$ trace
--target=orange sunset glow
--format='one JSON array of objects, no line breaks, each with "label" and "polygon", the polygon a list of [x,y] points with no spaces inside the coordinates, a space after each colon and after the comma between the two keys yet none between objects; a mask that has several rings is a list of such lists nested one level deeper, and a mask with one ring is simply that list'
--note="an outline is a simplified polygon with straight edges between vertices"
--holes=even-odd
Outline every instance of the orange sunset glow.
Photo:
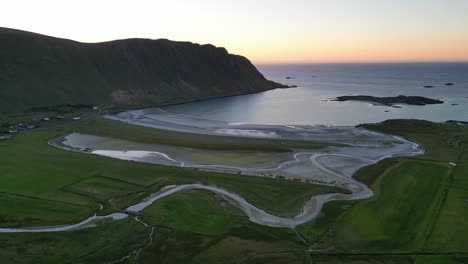
[{"label": "orange sunset glow", "polygon": [[[125,1],[59,1],[55,0],[39,1],[18,0],[2,4],[0,12],[0,25],[85,42],[98,42],[131,37],[146,38],[165,38],[173,40],[188,41],[225,47],[232,53],[241,54],[258,63],[267,62],[324,62],[429,61],[468,61],[468,28],[459,25],[468,25],[468,1],[456,0],[416,0],[412,1],[368,0],[349,1],[345,0],[318,1],[314,0],[270,1],[265,0],[253,1],[216,1],[212,0],[198,1],[156,1],[142,0],[129,2]],[[46,3],[54,8],[36,12]],[[105,20],[101,10],[108,10]]]}]

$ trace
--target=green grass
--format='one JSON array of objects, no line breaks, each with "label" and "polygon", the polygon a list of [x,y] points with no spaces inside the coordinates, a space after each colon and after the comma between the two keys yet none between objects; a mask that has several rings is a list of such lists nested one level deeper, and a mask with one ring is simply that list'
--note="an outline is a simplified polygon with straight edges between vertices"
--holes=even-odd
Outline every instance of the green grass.
[{"label": "green grass", "polygon": [[[160,229],[155,235],[153,245],[145,250],[141,257],[141,263],[151,263],[156,259],[161,263],[201,263],[205,264],[228,263],[244,263],[244,261],[250,261],[246,263],[269,263],[267,262],[255,262],[256,256],[264,254],[272,254],[286,251],[293,252],[300,252],[303,257],[305,246],[298,241],[294,233],[287,229],[271,228],[245,223],[241,227],[231,229],[229,232],[219,236],[209,236],[188,232],[180,232],[176,230],[169,232]],[[282,260],[290,260],[283,263],[302,264],[304,257],[299,262],[295,256],[288,258],[282,258]]]},{"label": "green grass", "polygon": [[[170,232],[163,232],[159,227],[159,233],[155,235],[155,244],[142,255],[144,260],[158,259],[163,263],[238,263],[249,260],[245,263],[269,263],[265,260],[261,262],[259,256],[263,254],[279,253],[286,250],[299,252],[303,259],[304,246],[292,230],[266,227],[251,223],[240,211],[215,194],[205,191],[185,191],[163,198],[144,210],[140,220],[170,229]],[[297,263],[297,253],[280,259],[286,260],[290,263]]]},{"label": "green grass", "polygon": [[[286,263],[302,263],[304,258],[303,251],[303,246],[299,244],[295,245],[291,242],[295,239],[292,237],[288,238],[289,241],[276,240],[271,238],[267,240],[267,234],[256,234],[250,237],[252,238],[245,238],[233,236],[227,236],[193,258],[193,263],[255,263],[269,263],[268,261],[272,259],[276,259],[276,261],[286,261]],[[297,255],[286,254],[281,257],[280,253],[285,251],[291,253],[287,251],[300,252],[300,257],[298,260]],[[274,256],[269,259],[268,256]]]},{"label": "green grass", "polygon": [[[140,253],[139,263],[151,263],[156,259],[161,263],[237,263],[260,254],[286,250],[297,252],[302,252],[304,246],[291,230],[266,227],[250,223],[245,217],[241,217],[228,212],[226,203],[209,192],[188,191],[171,196],[156,203],[149,210],[145,210],[142,218],[152,224],[169,225],[165,227],[157,226],[153,235],[153,244]],[[143,246],[148,243],[150,230],[132,219],[128,218],[123,220],[98,226],[98,227],[69,232],[25,234],[0,234],[0,259],[9,263],[107,263],[118,259]],[[190,211],[182,214],[180,210],[172,210],[166,207],[180,203],[184,203],[183,208]],[[206,214],[214,217],[215,221],[210,222]],[[130,259],[135,262],[135,255]]]},{"label": "green grass", "polygon": [[269,152],[247,151],[217,151],[201,149],[184,148],[180,151],[178,151],[176,155],[178,160],[188,160],[200,164],[221,164],[229,166],[248,167],[258,166],[261,167],[273,167],[282,162],[292,159],[292,154],[290,153]]},{"label": "green grass", "polygon": [[300,264],[304,263],[308,264],[309,263],[304,261],[306,261],[306,257],[304,253],[302,252],[281,252],[279,253],[268,253],[260,254],[250,258],[244,262],[242,263],[253,264],[263,263],[266,264],[275,264],[292,263],[296,263]]},{"label": "green grass", "polygon": [[462,252],[467,250],[468,240],[468,224],[468,168],[468,162],[465,161],[454,168],[454,177],[449,188],[446,193],[446,198],[443,203],[439,216],[434,226],[434,228],[427,242],[425,249],[430,251],[455,252]]},{"label": "green grass", "polygon": [[[335,228],[335,224],[348,210],[348,209],[359,201],[333,201],[325,204],[317,218],[312,220],[297,227],[297,230],[311,243],[321,242],[322,239],[334,234],[336,232]],[[402,162],[397,159],[386,159],[374,164],[363,168],[356,172],[353,177],[371,187],[378,178],[392,167],[400,164]],[[320,248],[320,244],[315,244],[316,247]]]},{"label": "green grass", "polygon": [[[321,193],[330,192],[347,192],[343,189],[330,187],[324,189],[323,186],[311,185],[303,184],[286,180],[281,180],[283,183],[276,185],[265,185],[265,182],[261,181],[254,181],[258,177],[241,176],[238,178],[226,178],[223,182],[221,186],[234,191],[256,206],[277,215],[288,216],[294,216],[298,214],[303,207],[303,205],[310,197]],[[246,184],[242,178],[251,178],[253,179],[248,181],[251,188],[245,188]],[[293,189],[295,193],[291,193]]]},{"label": "green grass", "polygon": [[[418,121],[392,121],[372,127],[379,131],[399,134],[423,144],[428,154],[412,158],[387,159],[358,171],[354,176],[359,180],[371,185],[376,194],[372,198],[360,201],[336,201],[326,204],[318,218],[297,228],[308,241],[316,244],[315,249],[329,249],[323,252],[312,252],[310,259],[304,251],[307,247],[292,230],[260,226],[249,222],[240,210],[230,205],[212,193],[204,191],[187,191],[164,198],[143,211],[141,219],[162,226],[156,228],[153,244],[142,251],[139,262],[150,263],[156,259],[162,263],[306,263],[380,263],[466,263],[467,242],[466,238],[467,186],[468,129],[453,125],[442,125]],[[11,202],[10,197],[0,199],[0,212],[13,218],[0,220],[0,227],[18,223],[38,225],[68,222],[72,219],[82,219],[97,209],[97,200],[105,200],[112,196],[119,196],[116,205],[123,208],[142,199],[166,185],[197,182],[216,185],[240,194],[253,204],[266,210],[281,215],[295,215],[304,201],[313,194],[334,191],[338,189],[282,180],[202,171],[132,162],[60,150],[47,145],[47,140],[94,123],[85,121],[68,127],[30,131],[0,145],[0,192],[22,197]],[[99,263],[115,260],[144,245],[148,240],[149,229],[130,219],[73,232],[41,234],[0,234],[0,259],[9,263],[62,263],[66,262]],[[134,135],[143,143],[152,135],[128,125],[127,137]],[[459,166],[449,166],[447,161],[455,161]],[[110,206],[105,204],[105,213],[111,212]],[[103,127],[108,126],[99,120],[96,124]],[[423,255],[439,251],[437,256]],[[404,253],[409,255],[397,256],[392,253]],[[119,131],[119,123],[111,128]],[[208,141],[200,144],[211,147]],[[137,262],[134,256],[129,262]],[[452,252],[460,255],[447,255]],[[145,137],[139,137],[141,131]]]},{"label": "green grass", "polygon": [[[95,178],[90,178],[99,175],[116,178],[144,186],[140,190],[158,191],[150,188],[152,185],[161,181],[167,185],[198,182],[217,185],[238,193],[244,196],[252,203],[273,212],[289,214],[300,208],[302,204],[297,204],[291,209],[292,203],[303,202],[305,198],[318,193],[339,191],[340,189],[294,182],[256,177],[249,177],[237,175],[206,172],[196,170],[147,164],[125,161],[56,149],[46,144],[48,139],[57,136],[55,132],[37,130],[21,134],[12,140],[0,144],[0,154],[2,158],[0,162],[0,191],[40,198],[58,200],[73,203],[98,206],[93,199],[70,192],[70,187],[82,191],[90,185]],[[133,186],[128,189],[119,182],[107,180],[99,180],[93,188],[101,192],[93,195],[99,199],[107,198],[111,195],[134,190]]]},{"label": "green grass", "polygon": [[91,177],[73,184],[65,187],[65,189],[95,198],[101,201],[109,199],[120,193],[125,192],[131,191],[139,188],[139,186],[108,178],[98,177]]},{"label": "green grass", "polygon": [[413,264],[413,258],[410,256],[393,256],[389,255],[377,256],[373,255],[355,256],[351,256],[347,255],[339,256],[327,255],[325,256],[312,256],[312,263],[315,264]]},{"label": "green grass", "polygon": [[[165,185],[198,182],[217,185],[246,196],[253,204],[258,204],[268,210],[283,213],[292,211],[287,205],[319,192],[336,190],[337,189],[282,180],[226,174],[204,172],[196,170],[153,165],[119,160],[57,149],[46,144],[47,140],[59,135],[55,132],[38,130],[21,134],[12,140],[0,144],[0,152],[3,158],[0,162],[0,189],[41,199],[55,199],[76,204],[85,204],[92,208],[97,209],[96,199],[101,199],[130,192],[148,194]],[[187,244],[180,241],[195,242],[189,237],[201,237],[200,239],[209,241],[210,250],[199,258],[205,261],[214,258],[230,258],[239,260],[236,249],[227,255],[216,250],[215,243],[231,236],[235,241],[247,241],[238,247],[242,250],[248,250],[250,255],[262,252],[287,248],[301,251],[304,246],[292,231],[258,226],[250,223],[237,209],[231,207],[211,194],[200,192],[190,192],[189,196],[181,196],[168,197],[169,201],[173,200],[186,211],[174,215],[169,204],[160,211],[173,214],[170,223],[177,223],[182,232],[176,229],[166,237],[158,237],[160,243],[155,246],[164,244],[165,253],[177,259],[179,251],[187,251]],[[106,224],[101,227],[106,230],[102,232],[95,228],[71,232],[43,234],[1,234],[0,238],[2,259],[26,263],[31,262],[33,258],[27,256],[36,255],[36,263],[55,263],[78,258],[87,263],[108,261],[124,254],[141,245],[144,239],[136,240],[135,236],[145,239],[145,235],[134,231],[133,224],[127,227],[123,224],[113,230],[114,234],[107,234],[116,224]],[[38,206],[36,210],[27,210],[36,217],[50,214],[50,216],[33,223],[39,225],[47,225],[69,221],[75,222],[89,215],[89,211],[85,212],[74,211],[67,213],[68,204],[61,206],[52,205]],[[142,216],[152,219],[160,219],[159,211],[152,216],[151,209]],[[200,221],[200,225],[182,227],[188,219]],[[207,214],[218,215],[217,222],[202,216]],[[192,256],[200,253],[198,245],[193,245]],[[234,249],[234,245],[227,239],[222,244],[228,243]],[[198,227],[197,233],[193,233],[192,228]],[[174,252],[166,252],[173,246]],[[145,197],[140,194],[136,201]],[[20,217],[21,213],[10,211]],[[123,183],[118,179],[134,183]],[[9,225],[8,221],[0,224]],[[277,204],[284,205],[278,209]],[[114,237],[113,243],[108,241]],[[84,244],[78,247],[77,243]]]},{"label": "green grass", "polygon": [[381,124],[368,126],[369,128],[388,133],[396,133],[418,142],[422,143],[427,151],[426,155],[415,157],[419,159],[427,159],[439,161],[445,163],[451,161],[457,163],[457,166],[452,168],[453,172],[448,179],[446,186],[440,186],[443,190],[443,194],[440,198],[438,207],[431,220],[431,224],[427,233],[427,237],[423,247],[423,251],[436,252],[468,252],[468,241],[465,234],[468,233],[468,225],[466,224],[468,220],[468,203],[466,200],[468,196],[468,127],[451,124],[438,124],[425,121],[415,121],[396,120],[392,121],[387,121]]},{"label": "green grass", "polygon": [[23,227],[41,225],[45,223],[56,225],[72,223],[77,221],[85,216],[93,214],[94,208],[85,206],[49,200],[27,197],[4,193],[0,193],[0,222],[2,223],[2,227]]},{"label": "green grass", "polygon": [[150,128],[129,124],[104,118],[97,118],[81,123],[74,127],[71,127],[72,131],[77,131],[89,134],[116,138],[145,143],[161,144],[216,150],[249,150],[260,151],[283,152],[290,152],[293,148],[308,149],[315,149],[329,146],[335,144],[306,141],[260,138],[239,138],[227,136],[220,136],[197,134],[187,133]]},{"label": "green grass", "polygon": [[440,256],[416,256],[414,264],[455,264],[464,263],[468,260],[468,256],[438,255]]},{"label": "green grass", "polygon": [[228,232],[236,223],[235,219],[224,211],[226,207],[232,207],[232,205],[219,199],[216,199],[213,194],[202,191],[184,191],[164,198],[151,205],[150,207],[145,209],[144,212],[140,218],[144,221],[150,223],[157,223],[177,230],[181,232],[190,232],[205,235],[219,235]]},{"label": "green grass", "polygon": [[467,134],[461,126],[450,124],[441,124],[420,120],[388,120],[378,124],[367,124],[362,126],[373,130],[402,136],[408,139],[421,144],[426,153],[418,158],[423,159],[429,159],[439,161],[456,161],[460,153],[459,143],[461,139],[465,138]]},{"label": "green grass", "polygon": [[369,166],[364,167],[358,170],[353,176],[355,179],[366,184],[368,186],[372,186],[377,179],[388,170],[392,167],[395,166],[399,165],[401,161],[398,159],[384,159],[375,164],[373,164]]},{"label": "green grass", "polygon": [[334,246],[339,250],[349,250],[361,252],[383,251],[390,252],[406,252],[419,249],[424,241],[427,227],[438,197],[442,194],[441,186],[443,186],[450,171],[448,165],[443,165],[427,162],[407,160],[392,168],[379,178],[374,184],[375,195],[371,198],[358,203],[349,210],[336,224],[336,231],[332,238]]},{"label": "green grass", "polygon": [[[44,233],[0,234],[0,258],[3,263],[103,263],[115,260],[127,252],[141,246],[145,243],[148,233],[142,225],[133,220],[127,219],[116,222],[99,226],[99,227],[70,232]],[[130,240],[130,245],[124,244]]]},{"label": "green grass", "polygon": [[[245,216],[240,216],[231,212],[232,206],[212,193],[196,191],[187,191],[162,199],[143,212],[141,219],[151,224],[155,223],[171,230],[170,232],[163,232],[159,229],[160,233],[156,234],[154,244],[142,255],[143,259],[148,261],[157,259],[163,263],[239,263],[255,258],[259,255],[288,251],[299,252],[303,255],[304,245],[292,230],[267,227],[251,223]],[[287,263],[302,263],[293,261]],[[291,261],[296,258],[287,258]]]},{"label": "green grass", "polygon": [[334,230],[334,224],[352,205],[356,203],[355,201],[332,201],[325,204],[322,209],[320,213],[316,218],[311,221],[298,226],[297,229],[305,238],[309,243],[313,244],[316,242],[320,241],[321,237],[333,234]]},{"label": "green grass", "polygon": [[406,264],[452,264],[465,263],[466,259],[466,256],[440,255],[420,255],[416,256],[406,255],[401,256],[395,255],[367,255],[362,255],[357,256],[349,255],[327,255],[319,256],[321,255],[312,256],[312,263],[315,264]]}]

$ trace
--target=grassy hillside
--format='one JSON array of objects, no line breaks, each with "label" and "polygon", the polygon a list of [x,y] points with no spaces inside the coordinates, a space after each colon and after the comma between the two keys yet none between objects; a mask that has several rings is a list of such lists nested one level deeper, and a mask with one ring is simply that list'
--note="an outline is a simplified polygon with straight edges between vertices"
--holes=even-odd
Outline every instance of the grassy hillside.
[{"label": "grassy hillside", "polygon": [[4,28],[0,28],[0,113],[50,105],[73,104],[99,104],[140,105],[163,104],[250,93],[281,87],[282,85],[266,80],[245,57],[230,54],[223,48],[218,48],[211,45],[200,45],[187,42],[177,42],[166,40],[135,39],[119,40],[102,43],[81,43],[69,40],[50,37],[33,33]]}]

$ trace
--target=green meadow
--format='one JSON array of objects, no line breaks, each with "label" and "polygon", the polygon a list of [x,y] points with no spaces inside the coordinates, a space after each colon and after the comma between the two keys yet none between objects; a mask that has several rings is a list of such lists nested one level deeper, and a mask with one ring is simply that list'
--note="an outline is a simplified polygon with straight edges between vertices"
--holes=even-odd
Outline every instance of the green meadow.
[{"label": "green meadow", "polygon": [[[465,263],[468,256],[468,127],[450,124],[438,124],[422,121],[394,120],[366,127],[374,130],[401,135],[422,145],[427,152],[422,156],[388,159],[360,170],[353,176],[372,187],[375,195],[369,199],[357,201],[334,201],[326,204],[317,218],[294,229],[261,226],[250,222],[244,213],[219,196],[207,191],[185,191],[164,198],[145,209],[139,218],[150,225],[145,226],[131,218],[100,224],[96,227],[71,232],[0,234],[0,256],[5,263],[108,263],[129,255],[122,263],[206,263]],[[0,227],[61,225],[78,222],[94,214],[101,204],[105,207],[99,214],[111,213],[138,202],[169,184],[198,183],[217,185],[239,194],[253,204],[274,214],[289,216],[297,214],[306,199],[319,193],[345,191],[341,189],[278,179],[227,174],[125,161],[57,149],[47,144],[49,140],[73,131],[133,140],[138,142],[176,144],[183,146],[223,150],[231,149],[242,150],[260,148],[265,151],[285,152],[297,147],[302,143],[289,141],[257,140],[253,146],[250,140],[224,139],[167,132],[118,123],[100,118],[92,118],[86,121],[27,131],[10,140],[0,143]],[[324,146],[310,142],[309,149]]]}]

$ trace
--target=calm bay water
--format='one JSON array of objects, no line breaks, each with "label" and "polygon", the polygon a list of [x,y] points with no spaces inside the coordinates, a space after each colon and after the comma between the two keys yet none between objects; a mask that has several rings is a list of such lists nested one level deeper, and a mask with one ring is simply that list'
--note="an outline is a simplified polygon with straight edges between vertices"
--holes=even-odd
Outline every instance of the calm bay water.
[{"label": "calm bay water", "polygon": [[[303,125],[311,124],[334,125],[353,125],[399,118],[423,119],[439,122],[450,120],[468,121],[468,63],[410,63],[406,64],[284,64],[256,65],[266,78],[285,84],[295,85],[299,88],[279,89],[256,94],[209,100],[166,107],[167,111],[208,119],[232,122],[268,124],[280,124]],[[343,95],[360,95],[384,96],[412,95],[429,97],[446,101],[440,105],[413,106],[405,105],[400,108],[373,105],[368,103],[358,102],[336,102],[327,100]],[[446,86],[445,83],[454,83],[454,86]],[[427,85],[435,86],[432,88],[423,88]]]}]

